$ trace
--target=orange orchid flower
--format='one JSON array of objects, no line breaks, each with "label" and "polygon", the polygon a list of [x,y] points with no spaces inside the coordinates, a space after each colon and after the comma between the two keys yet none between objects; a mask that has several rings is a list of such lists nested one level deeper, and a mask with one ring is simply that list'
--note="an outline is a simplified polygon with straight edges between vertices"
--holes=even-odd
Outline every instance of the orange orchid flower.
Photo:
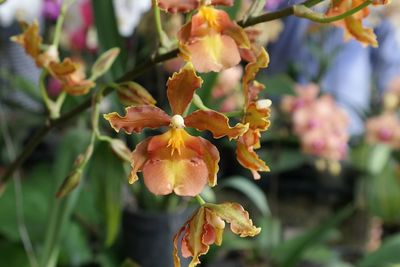
[{"label": "orange orchid flower", "polygon": [[258,157],[254,150],[260,148],[260,140],[261,132],[265,131],[269,128],[270,122],[270,109],[271,101],[267,99],[258,100],[258,94],[265,86],[255,81],[255,77],[260,68],[264,68],[268,66],[269,62],[269,57],[264,48],[258,48],[254,53],[256,55],[256,60],[248,64],[245,69],[245,73],[243,77],[243,88],[245,99],[245,104],[244,115],[241,123],[249,125],[249,129],[244,134],[238,138],[236,151],[237,159],[242,166],[248,169],[252,172],[254,179],[259,179],[260,177],[259,171],[269,171],[270,169],[263,160]]},{"label": "orange orchid flower", "polygon": [[11,40],[21,45],[25,49],[26,53],[32,57],[35,61],[36,65],[40,68],[45,67],[52,61],[58,61],[58,53],[51,45],[47,50],[43,51],[41,47],[42,45],[42,38],[39,34],[39,25],[36,20],[31,24],[29,25],[25,23],[22,23],[22,28],[25,30],[22,34],[11,37]]},{"label": "orange orchid flower", "polygon": [[210,204],[208,203],[202,206],[185,224],[174,237],[174,266],[177,267],[181,266],[178,254],[178,241],[182,234],[181,243],[181,252],[183,257],[193,257],[188,267],[194,267],[200,263],[199,257],[207,253],[210,245],[215,244],[221,246],[223,233],[225,226],[225,221],[230,223],[230,228],[232,232],[243,237],[254,236],[260,233],[261,229],[254,226],[252,221],[249,217],[248,212],[240,205],[236,203]]},{"label": "orange orchid flower", "polygon": [[61,82],[62,86],[62,90],[66,92],[71,95],[80,95],[87,94],[91,88],[95,86],[94,82],[86,79],[83,63],[73,62],[70,58],[66,58],[61,62],[50,62],[48,70],[52,76]]},{"label": "orange orchid flower", "polygon": [[[368,6],[358,12],[339,21],[335,23],[338,26],[343,28],[345,32],[345,41],[353,38],[359,41],[365,46],[371,45],[373,47],[378,47],[377,37],[372,29],[364,26],[363,23],[363,19],[367,17],[370,12]],[[339,15],[343,13],[359,6],[365,2],[364,0],[333,0],[331,6],[328,10],[326,16],[334,16]],[[377,0],[372,3],[375,5],[382,5],[391,2],[387,0]]]},{"label": "orange orchid flower", "polygon": [[178,33],[180,55],[184,60],[192,63],[197,71],[202,72],[208,72],[212,71],[216,72],[233,67],[239,63],[241,59],[240,49],[250,49],[250,43],[248,38],[243,29],[230,19],[228,14],[224,11],[218,10],[211,6],[201,6],[196,14],[192,17],[191,21],[184,25]]},{"label": "orange orchid flower", "polygon": [[205,139],[189,135],[185,130],[186,126],[195,128],[199,130],[210,130],[214,138],[219,138],[226,136],[232,139],[241,135],[248,129],[247,125],[238,124],[233,127],[229,126],[227,117],[220,113],[210,110],[198,110],[183,118],[183,114],[192,100],[195,90],[201,86],[202,82],[201,78],[197,76],[191,64],[187,64],[180,72],[174,74],[167,82],[167,95],[173,114],[172,118],[158,107],[147,105],[126,108],[126,115],[122,117],[115,113],[103,115],[117,132],[122,129],[127,133],[139,133],[145,128],[158,128],[169,125],[169,130],[162,134],[148,138],[138,144],[132,154],[132,170],[129,180],[131,184],[138,179],[137,172],[142,170],[145,184],[151,192],[157,195],[164,195],[174,192],[178,195],[185,196],[194,196],[200,193],[205,185],[215,186],[218,169],[219,155],[217,148]]},{"label": "orange orchid flower", "polygon": [[69,58],[65,58],[61,63],[58,56],[58,52],[54,46],[50,46],[47,50],[42,51],[42,38],[39,34],[39,25],[37,21],[34,21],[31,25],[23,24],[24,31],[22,34],[12,37],[11,40],[21,45],[25,49],[26,53],[34,59],[37,66],[41,68],[46,68],[54,78],[61,82],[63,91],[64,91],[72,95],[80,95],[88,93],[91,88],[95,86],[94,82],[90,80],[86,80],[83,63],[74,62]]}]

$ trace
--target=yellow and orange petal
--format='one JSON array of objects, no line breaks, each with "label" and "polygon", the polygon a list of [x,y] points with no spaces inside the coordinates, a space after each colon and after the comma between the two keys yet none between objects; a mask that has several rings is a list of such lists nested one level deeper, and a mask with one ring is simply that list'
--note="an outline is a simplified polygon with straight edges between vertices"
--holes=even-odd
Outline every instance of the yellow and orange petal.
[{"label": "yellow and orange petal", "polygon": [[269,172],[270,170],[269,168],[263,160],[259,158],[259,156],[254,152],[253,147],[247,147],[244,143],[243,141],[239,140],[237,144],[236,154],[238,162],[244,167],[248,169],[252,172],[254,180],[255,179],[260,179],[261,177],[259,173],[257,172]]},{"label": "yellow and orange petal", "polygon": [[195,128],[200,131],[208,130],[212,133],[214,138],[221,138],[226,136],[230,139],[234,139],[244,134],[248,129],[248,125],[239,123],[232,127],[229,124],[229,119],[224,115],[220,113],[213,110],[198,110],[185,117],[185,124],[186,126]]},{"label": "yellow and orange petal", "polygon": [[90,89],[94,87],[95,83],[90,80],[86,80],[84,70],[84,65],[74,62],[70,58],[66,58],[61,62],[57,62],[53,61],[48,64],[48,70],[52,76],[61,82],[63,91],[67,92],[68,94],[75,95],[80,95],[88,93]]},{"label": "yellow and orange petal", "polygon": [[137,133],[141,132],[145,128],[149,128],[153,129],[158,128],[169,125],[171,120],[169,116],[162,110],[154,106],[145,105],[147,106],[128,107],[125,109],[126,113],[122,118],[118,113],[115,112],[103,115],[105,119],[108,120],[113,129],[118,132],[122,129],[127,133],[130,134],[133,132]]},{"label": "yellow and orange petal", "polygon": [[247,106],[245,114],[243,118],[243,123],[245,124],[249,123],[249,128],[255,130],[265,131],[269,128],[270,124],[270,119],[269,121],[270,113],[270,109],[268,108],[258,108],[256,103],[252,102]]},{"label": "yellow and orange petal", "polygon": [[[337,26],[342,27],[345,31],[345,40],[352,38],[356,39],[361,43],[366,46],[370,45],[373,47],[377,47],[378,43],[373,29],[364,26],[362,20],[367,17],[370,13],[368,7],[365,8],[352,15],[345,18],[335,23]],[[326,13],[327,17],[339,15],[348,11],[360,5],[365,1],[361,0],[355,0],[351,1],[345,0],[336,0],[338,1],[333,1],[331,7]],[[377,2],[376,2],[373,4],[382,4]]]},{"label": "yellow and orange petal", "polygon": [[167,83],[167,95],[173,114],[183,114],[192,100],[194,93],[196,89],[200,88],[203,81],[199,76],[197,76],[192,64],[188,63],[178,72],[173,74],[169,79]]},{"label": "yellow and orange petal", "polygon": [[242,206],[236,203],[232,203],[214,204],[206,203],[187,221],[174,237],[174,267],[181,267],[178,250],[178,242],[181,236],[181,252],[183,257],[192,257],[189,267],[197,266],[200,262],[199,256],[207,254],[211,244],[221,245],[223,233],[225,226],[225,221],[229,223],[232,232],[242,237],[253,236],[257,235],[261,229],[254,226],[252,221],[249,217],[248,212],[244,210]]},{"label": "yellow and orange petal", "polygon": [[206,72],[213,71],[217,72],[237,65],[240,61],[240,55],[239,48],[250,49],[250,43],[244,30],[230,19],[228,15],[225,11],[220,10],[207,6],[202,6],[197,14],[192,17],[192,20],[182,27],[178,34],[180,55],[184,60],[192,62],[196,70],[200,72]]},{"label": "yellow and orange petal", "polygon": [[240,54],[236,44],[232,38],[228,36],[217,34],[211,34],[189,44],[181,44],[180,49],[180,54],[184,60],[192,62],[195,69],[199,72],[209,72],[211,71],[216,72],[236,66],[240,61]]},{"label": "yellow and orange petal", "polygon": [[31,24],[29,25],[25,24],[23,25],[24,31],[22,34],[11,37],[11,40],[21,45],[25,49],[26,53],[32,57],[33,59],[37,58],[41,51],[40,47],[42,43],[42,39],[40,35],[39,34],[39,25],[37,20],[36,20]]},{"label": "yellow and orange petal", "polygon": [[262,68],[266,68],[269,64],[269,55],[263,47],[259,47],[257,48],[253,47],[255,56],[253,61],[249,62],[246,66],[242,81],[243,85],[243,89],[244,93],[246,106],[250,103],[248,102],[255,100],[256,96],[254,96],[254,90],[258,91],[263,89],[262,85],[258,83],[254,83],[255,78],[258,72]]},{"label": "yellow and orange petal", "polygon": [[205,204],[205,207],[213,211],[219,217],[230,224],[230,228],[232,232],[242,237],[248,237],[248,236],[252,237],[260,233],[261,229],[254,226],[252,221],[249,217],[249,214],[240,204],[227,202],[220,204],[211,204],[209,203]]},{"label": "yellow and orange petal", "polygon": [[139,144],[132,154],[132,169],[130,181],[134,182],[137,178],[136,173],[142,170],[146,187],[153,193],[157,195],[165,195],[174,192],[178,195],[185,196],[194,196],[200,193],[207,183],[211,186],[216,185],[216,177],[218,169],[219,155],[218,151],[213,145],[203,138],[190,136],[184,129],[178,128],[172,128],[164,134],[152,137]]}]

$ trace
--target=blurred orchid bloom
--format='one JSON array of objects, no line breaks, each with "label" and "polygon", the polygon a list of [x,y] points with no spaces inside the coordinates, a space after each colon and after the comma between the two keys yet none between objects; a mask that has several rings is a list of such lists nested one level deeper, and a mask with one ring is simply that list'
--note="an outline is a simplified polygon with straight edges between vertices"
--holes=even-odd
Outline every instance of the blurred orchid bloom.
[{"label": "blurred orchid bloom", "polygon": [[[357,40],[362,44],[366,46],[378,47],[377,39],[373,29],[363,26],[363,19],[367,17],[370,12],[368,7],[366,7],[352,15],[348,16],[341,20],[334,23],[338,26],[343,28],[345,33],[345,41],[353,38]],[[325,15],[329,16],[335,16],[339,15],[359,6],[365,2],[364,0],[333,0],[331,6]],[[390,3],[386,0],[378,0],[373,2],[374,5],[382,5]]]},{"label": "blurred orchid bloom", "polygon": [[241,49],[250,49],[250,43],[248,38],[243,29],[230,19],[228,14],[224,11],[218,10],[211,6],[201,6],[198,11],[187,24],[182,27],[178,34],[180,55],[184,60],[192,63],[197,71],[202,72],[208,72],[212,71],[216,72],[236,66],[241,61]]},{"label": "blurred orchid bloom", "polygon": [[383,143],[388,145],[395,149],[400,149],[400,122],[395,112],[386,112],[381,115],[368,119],[366,123],[366,138],[367,142],[372,143]]},{"label": "blurred orchid bloom", "polygon": [[338,107],[334,99],[329,95],[324,95],[318,98],[319,88],[314,84],[298,85],[294,88],[298,95],[297,97],[293,96],[284,96],[281,107],[286,112],[290,113],[292,117],[293,127],[295,134],[299,136],[303,152],[312,155],[336,162],[345,158],[347,154],[347,144],[349,137],[348,131],[349,119],[347,115],[342,109]]},{"label": "blurred orchid bloom", "polygon": [[205,185],[215,186],[218,171],[219,153],[216,147],[205,139],[189,135],[184,127],[193,127],[200,131],[209,130],[215,139],[227,136],[231,139],[239,137],[248,129],[247,125],[239,124],[233,127],[229,126],[227,117],[222,114],[212,110],[197,110],[184,118],[184,113],[191,101],[195,92],[202,84],[201,78],[197,76],[191,64],[187,64],[179,73],[175,73],[167,82],[167,95],[173,114],[172,118],[158,107],[147,105],[126,108],[126,115],[122,117],[115,113],[103,115],[117,132],[122,129],[127,133],[139,133],[145,128],[158,128],[168,126],[168,131],[162,134],[148,138],[138,144],[132,154],[132,170],[129,180],[132,184],[138,179],[137,172],[142,170],[145,184],[151,192],[157,195],[165,195],[174,192],[178,195],[185,196],[194,196],[200,193]]},{"label": "blurred orchid bloom", "polygon": [[[157,5],[163,10],[170,13],[184,13],[192,11],[196,9],[198,9],[201,4],[201,0],[187,0],[183,1],[179,0],[157,0]],[[232,6],[233,4],[233,0],[209,0],[207,4],[213,5],[217,5]]]},{"label": "blurred orchid bloom", "polygon": [[62,0],[44,0],[43,3],[43,15],[48,18],[52,20],[56,20],[60,14],[61,10]]},{"label": "blurred orchid bloom", "polygon": [[219,111],[223,112],[229,112],[237,110],[243,106],[243,100],[242,93],[240,89],[240,82],[242,77],[243,69],[240,65],[224,70],[219,73],[218,78],[215,85],[212,90],[212,94],[213,98],[222,100]]},{"label": "blurred orchid bloom", "polygon": [[137,25],[138,25],[143,14],[148,11],[151,7],[151,0],[113,0],[113,4],[116,15],[117,20],[118,30],[121,35],[125,37],[129,37],[133,32]]},{"label": "blurred orchid bloom", "polygon": [[69,94],[74,95],[79,95],[88,93],[90,89],[96,86],[94,82],[86,79],[83,62],[73,61],[69,58],[65,58],[61,63],[58,56],[58,52],[55,47],[51,45],[45,50],[43,50],[42,38],[39,34],[39,29],[38,22],[34,21],[31,25],[24,25],[24,31],[21,35],[13,36],[11,39],[22,46],[27,54],[31,56],[35,61],[37,66],[41,68],[46,68],[52,76],[61,82],[62,89]]},{"label": "blurred orchid bloom", "polygon": [[10,0],[0,5],[0,26],[8,27],[15,21],[27,21],[31,22],[39,18],[41,13],[42,7],[42,0]]},{"label": "blurred orchid bloom", "polygon": [[51,46],[44,50],[41,48],[43,44],[42,43],[42,38],[39,34],[39,23],[35,20],[32,24],[22,23],[23,32],[22,34],[11,37],[11,40],[19,44],[24,48],[26,53],[32,57],[38,67],[42,68],[43,67],[47,67],[51,61],[58,61],[58,52]]},{"label": "blurred orchid bloom", "polygon": [[87,94],[91,88],[92,88],[96,85],[93,81],[86,79],[84,63],[77,61],[73,62],[70,58],[66,58],[61,62],[51,62],[48,69],[51,75],[61,82],[62,90],[71,95],[80,95]]},{"label": "blurred orchid bloom", "polygon": [[210,245],[215,244],[219,246],[222,244],[223,234],[225,227],[225,222],[230,223],[230,228],[232,232],[243,237],[254,236],[260,233],[261,229],[254,226],[252,221],[249,217],[248,213],[241,205],[234,203],[211,204],[207,203],[202,206],[185,224],[174,237],[174,266],[179,267],[181,266],[178,254],[178,242],[182,234],[181,243],[181,253],[184,258],[193,257],[189,267],[197,266],[200,262],[199,257],[207,253]]},{"label": "blurred orchid bloom", "polygon": [[259,179],[260,177],[259,171],[268,172],[270,169],[262,159],[258,157],[254,150],[260,148],[260,140],[261,132],[265,131],[269,128],[270,122],[270,111],[271,101],[267,99],[258,100],[258,95],[260,91],[264,89],[265,86],[255,81],[255,77],[260,68],[266,68],[269,63],[269,56],[264,48],[260,48],[254,52],[257,56],[255,61],[249,63],[246,67],[242,83],[245,99],[245,104],[244,115],[242,119],[242,124],[248,124],[249,128],[242,136],[238,138],[236,153],[237,159],[242,166],[248,169],[252,172],[254,179]]}]

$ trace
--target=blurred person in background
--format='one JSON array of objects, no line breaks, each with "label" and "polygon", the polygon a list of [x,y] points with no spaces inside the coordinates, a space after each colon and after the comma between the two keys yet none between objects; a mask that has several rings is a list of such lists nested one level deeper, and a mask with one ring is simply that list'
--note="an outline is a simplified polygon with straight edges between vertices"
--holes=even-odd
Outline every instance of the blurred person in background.
[{"label": "blurred person in background", "polygon": [[[317,24],[308,20],[295,17],[289,17],[284,20],[285,26],[278,41],[270,45],[268,52],[272,55],[270,65],[267,71],[269,75],[290,72],[297,82],[304,84],[312,82],[318,83],[324,92],[333,95],[350,116],[349,132],[353,135],[363,134],[364,128],[363,116],[369,111],[373,89],[377,91],[380,97],[391,81],[400,74],[400,45],[399,40],[396,36],[396,28],[391,19],[387,16],[381,14],[379,9],[373,7],[373,11],[366,22],[375,28],[374,30],[379,44],[378,48],[366,47],[354,39],[343,41],[343,29],[329,25]],[[280,8],[293,4],[293,1],[281,1]]]}]

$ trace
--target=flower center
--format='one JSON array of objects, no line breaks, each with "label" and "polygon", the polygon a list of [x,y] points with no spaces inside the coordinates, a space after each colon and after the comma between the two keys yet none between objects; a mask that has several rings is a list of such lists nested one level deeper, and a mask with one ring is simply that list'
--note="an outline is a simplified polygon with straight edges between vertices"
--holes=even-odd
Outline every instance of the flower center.
[{"label": "flower center", "polygon": [[174,115],[171,119],[171,127],[174,128],[184,128],[185,126],[183,117],[180,115]]},{"label": "flower center", "polygon": [[207,23],[209,27],[215,29],[219,29],[219,26],[217,13],[216,13],[214,8],[205,6],[202,6],[199,11],[201,15]]},{"label": "flower center", "polygon": [[167,147],[170,147],[171,149],[171,155],[173,155],[175,151],[177,151],[179,156],[180,154],[181,156],[181,148],[185,146],[184,142],[188,134],[186,132],[183,128],[172,127],[170,130],[170,136]]}]

